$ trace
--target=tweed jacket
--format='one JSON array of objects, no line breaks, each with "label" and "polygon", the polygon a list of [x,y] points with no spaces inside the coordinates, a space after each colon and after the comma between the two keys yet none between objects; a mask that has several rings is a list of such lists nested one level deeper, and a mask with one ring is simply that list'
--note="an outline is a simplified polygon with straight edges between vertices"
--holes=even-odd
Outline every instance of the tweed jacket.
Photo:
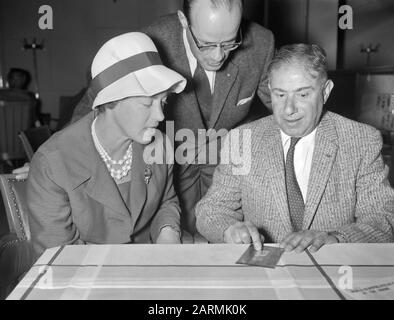
[{"label": "tweed jacket", "polygon": [[172,183],[172,165],[160,164],[146,165],[143,155],[144,146],[134,142],[131,185],[131,202],[128,206],[133,214],[128,211],[115,183],[95,148],[91,134],[91,126],[94,116],[92,112],[80,120],[57,133],[41,146],[32,159],[27,185],[28,208],[30,212],[29,221],[33,243],[37,252],[41,252],[45,248],[68,244],[95,243],[99,244],[134,243],[146,243],[155,242],[162,227],[168,225],[179,231],[179,204]]},{"label": "tweed jacket", "polygon": [[[382,140],[379,132],[370,126],[352,121],[328,111],[323,117],[317,128],[314,152],[306,199],[303,229],[340,232],[346,242],[393,242],[394,214],[394,192],[387,179],[387,172],[381,156]],[[196,207],[197,230],[211,242],[223,242],[223,232],[231,225],[238,221],[251,221],[265,237],[267,242],[280,242],[292,229],[287,201],[285,182],[285,167],[282,143],[279,129],[272,116],[270,116],[238,128],[251,130],[251,141],[250,170],[244,174],[233,175],[234,164],[221,164],[216,169],[212,185],[207,194]]]}]

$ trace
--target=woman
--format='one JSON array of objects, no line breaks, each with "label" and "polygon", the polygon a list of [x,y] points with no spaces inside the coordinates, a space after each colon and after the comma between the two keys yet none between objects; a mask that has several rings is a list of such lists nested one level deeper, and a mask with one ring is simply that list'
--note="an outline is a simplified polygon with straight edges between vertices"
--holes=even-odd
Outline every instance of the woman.
[{"label": "woman", "polygon": [[[92,65],[92,81],[90,89],[95,93],[95,99],[92,106],[93,112],[53,136],[39,148],[32,160],[28,180],[28,207],[30,211],[29,223],[35,251],[40,255],[46,248],[69,244],[108,243],[180,243],[179,212],[178,200],[174,191],[172,179],[172,166],[164,164],[149,164],[143,148],[153,140],[158,125],[164,118],[162,108],[166,101],[167,95],[172,92],[179,93],[184,89],[186,81],[182,76],[162,65],[156,48],[150,38],[141,33],[133,32],[118,36],[105,43],[95,56]],[[155,139],[155,144],[161,139]]]}]

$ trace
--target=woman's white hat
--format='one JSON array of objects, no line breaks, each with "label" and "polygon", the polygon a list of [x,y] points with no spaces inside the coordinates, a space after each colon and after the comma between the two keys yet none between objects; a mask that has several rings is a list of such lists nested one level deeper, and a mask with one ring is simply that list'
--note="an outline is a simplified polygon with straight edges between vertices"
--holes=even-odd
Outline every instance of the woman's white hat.
[{"label": "woman's white hat", "polygon": [[176,72],[164,66],[153,42],[148,36],[143,33],[137,32],[131,32],[114,37],[100,48],[93,61],[91,69],[92,77],[90,88],[96,96],[91,109],[93,109],[100,105],[129,97],[138,96],[151,96],[169,90],[176,93],[180,93],[186,87],[186,79]]}]

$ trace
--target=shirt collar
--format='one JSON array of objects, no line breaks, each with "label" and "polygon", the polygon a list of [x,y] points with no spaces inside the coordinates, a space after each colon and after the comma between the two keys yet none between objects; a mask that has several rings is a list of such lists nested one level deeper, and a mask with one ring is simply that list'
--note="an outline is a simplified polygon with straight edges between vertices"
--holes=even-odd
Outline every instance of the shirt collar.
[{"label": "shirt collar", "polygon": [[[312,132],[305,136],[300,139],[300,142],[309,143],[314,141],[317,129],[317,126]],[[280,129],[281,138],[282,142],[282,145],[285,146],[291,138],[292,137],[286,134]]]}]

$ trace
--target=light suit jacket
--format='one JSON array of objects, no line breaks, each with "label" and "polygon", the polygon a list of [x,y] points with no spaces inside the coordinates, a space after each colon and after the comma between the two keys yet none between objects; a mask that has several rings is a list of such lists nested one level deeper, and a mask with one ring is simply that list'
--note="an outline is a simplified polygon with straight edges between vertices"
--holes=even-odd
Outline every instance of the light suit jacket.
[{"label": "light suit jacket", "polygon": [[168,225],[179,231],[179,205],[172,183],[172,165],[154,164],[148,167],[143,158],[144,146],[134,142],[131,185],[131,197],[132,201],[129,206],[133,215],[130,215],[113,180],[95,148],[91,134],[91,125],[94,117],[93,112],[53,136],[41,146],[32,159],[27,188],[28,206],[30,212],[29,223],[31,230],[32,240],[38,253],[47,248],[65,244],[98,243],[112,244],[121,243],[146,243],[155,242],[162,227]]},{"label": "light suit jacket", "polygon": [[[343,235],[346,242],[393,242],[394,212],[394,192],[387,179],[387,172],[381,156],[382,140],[379,132],[372,127],[349,120],[331,112],[326,112],[318,126],[306,200],[303,228],[324,231],[336,231]],[[231,225],[238,221],[251,221],[261,232],[268,242],[279,242],[292,231],[285,187],[285,167],[282,143],[279,129],[271,116],[238,128],[251,130],[251,140],[241,143],[251,143],[250,170],[243,175],[233,174],[234,165],[219,165],[215,172],[212,185],[206,196],[201,200],[196,209],[197,221],[197,230],[211,242],[223,242],[223,232]],[[231,145],[240,148],[235,141],[231,141]]]}]

